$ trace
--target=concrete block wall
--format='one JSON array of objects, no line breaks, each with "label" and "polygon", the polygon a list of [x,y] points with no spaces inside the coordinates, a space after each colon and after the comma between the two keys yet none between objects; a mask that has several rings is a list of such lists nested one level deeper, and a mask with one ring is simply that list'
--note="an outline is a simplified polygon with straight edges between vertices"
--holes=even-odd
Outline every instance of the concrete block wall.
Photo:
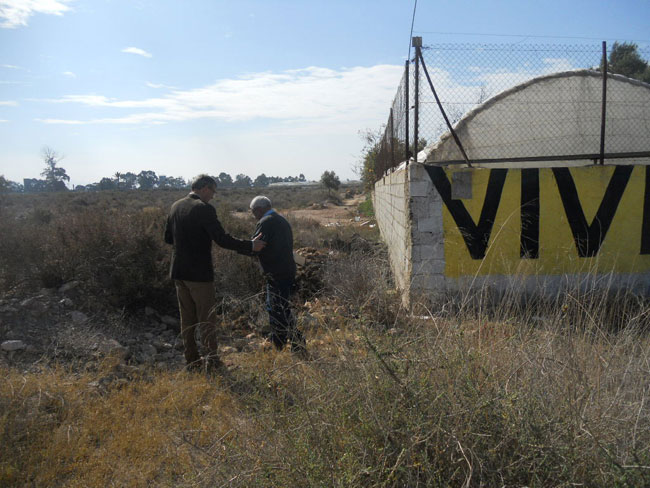
[{"label": "concrete block wall", "polygon": [[408,167],[397,170],[378,181],[375,185],[373,196],[373,202],[375,214],[382,236],[389,250],[389,257],[394,276],[398,287],[402,290],[408,290],[410,284],[411,262],[411,229],[408,200]]},{"label": "concrete block wall", "polygon": [[[447,168],[443,174],[419,163],[411,163],[386,176],[375,184],[374,202],[377,221],[388,248],[395,279],[407,304],[419,295],[433,296],[439,293],[476,288],[513,289],[552,294],[572,286],[603,288],[631,287],[650,295],[650,165],[587,165],[583,167],[474,169]],[[594,213],[601,208],[610,209],[597,222]],[[523,206],[522,201],[538,201],[536,206]],[[472,243],[485,242],[485,247],[470,246],[470,237]],[[591,238],[589,251],[584,244],[585,238]],[[593,231],[598,224],[604,229],[600,234]],[[581,217],[585,225],[576,225]],[[523,244],[528,247],[522,255]]]},{"label": "concrete block wall", "polygon": [[421,164],[416,163],[408,165],[408,189],[410,212],[410,236],[412,244],[411,255],[411,269],[410,286],[407,293],[428,293],[437,291],[445,287],[445,264],[442,207],[443,203],[441,198]]}]

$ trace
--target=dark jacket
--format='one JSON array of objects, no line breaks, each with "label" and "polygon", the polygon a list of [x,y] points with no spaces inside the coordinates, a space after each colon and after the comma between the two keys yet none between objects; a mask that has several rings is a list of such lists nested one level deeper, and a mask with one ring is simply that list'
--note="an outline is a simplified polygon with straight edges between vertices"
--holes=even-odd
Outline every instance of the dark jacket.
[{"label": "dark jacket", "polygon": [[264,249],[258,253],[259,260],[264,273],[268,279],[277,280],[295,279],[296,269],[296,265],[293,256],[293,236],[291,227],[287,220],[279,214],[274,211],[258,221],[253,237],[261,233],[261,240],[267,243]]},{"label": "dark jacket", "polygon": [[175,202],[172,206],[167,221],[164,236],[165,242],[174,246],[171,260],[170,275],[172,279],[202,282],[211,282],[214,277],[211,248],[212,241],[224,248],[237,251],[252,251],[252,241],[235,239],[225,232],[217,217],[215,208],[201,200],[198,195],[191,192],[188,196]]}]

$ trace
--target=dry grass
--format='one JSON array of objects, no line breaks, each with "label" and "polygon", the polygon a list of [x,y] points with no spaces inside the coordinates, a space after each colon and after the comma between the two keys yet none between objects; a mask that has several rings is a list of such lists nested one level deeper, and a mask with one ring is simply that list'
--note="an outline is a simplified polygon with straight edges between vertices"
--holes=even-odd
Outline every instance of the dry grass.
[{"label": "dry grass", "polygon": [[[373,235],[351,235],[349,230],[328,230],[293,222],[301,241],[328,246],[332,253],[326,264],[323,291],[299,310],[299,320],[307,335],[312,361],[302,361],[287,352],[260,351],[230,355],[237,369],[218,377],[150,369],[131,374],[109,359],[96,371],[78,372],[64,366],[29,373],[3,367],[0,378],[0,486],[67,486],[283,487],[341,486],[398,487],[409,486],[546,486],[633,487],[650,486],[650,340],[647,329],[650,306],[635,295],[570,290],[553,300],[521,295],[515,288],[496,299],[488,290],[448,297],[414,317],[401,308],[391,285],[385,250],[373,243]],[[238,281],[237,292],[224,291],[226,313],[259,313],[261,305],[256,297],[260,281],[249,260],[230,260],[221,271],[227,280]],[[162,217],[162,210],[149,210],[148,217],[126,218],[121,230],[143,228],[139,218]],[[234,234],[249,231],[249,222],[231,220],[224,214],[225,227]],[[136,240],[124,245],[116,236],[112,245],[133,250]],[[62,217],[55,214],[47,225],[54,225]]]},{"label": "dry grass", "polygon": [[361,319],[328,318],[327,309],[307,334],[314,361],[300,362],[288,353],[262,352],[241,354],[236,361],[240,367],[225,377],[210,378],[183,373],[155,372],[123,382],[113,382],[103,394],[88,385],[111,374],[108,363],[97,373],[74,374],[63,369],[25,374],[5,369],[0,387],[1,429],[0,480],[7,486],[32,482],[39,486],[449,486],[645,486],[650,480],[650,424],[647,375],[650,368],[650,341],[638,329],[598,335],[552,327],[523,327],[513,324],[467,321],[401,319],[392,336],[363,325]]}]

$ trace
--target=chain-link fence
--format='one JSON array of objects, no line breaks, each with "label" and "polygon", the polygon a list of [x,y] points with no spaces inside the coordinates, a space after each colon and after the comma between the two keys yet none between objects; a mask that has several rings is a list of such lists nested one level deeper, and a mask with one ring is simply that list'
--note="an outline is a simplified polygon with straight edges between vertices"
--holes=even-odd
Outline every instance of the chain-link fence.
[{"label": "chain-link fence", "polygon": [[[484,163],[585,160],[600,161],[625,157],[650,158],[650,84],[609,73],[603,77],[603,61],[611,59],[611,45],[607,51],[602,45],[515,45],[440,45],[416,47],[414,58],[407,63],[381,139],[374,173],[378,179],[389,169],[412,157],[425,162],[480,164]],[[629,75],[643,79],[650,78],[650,67],[640,73]],[[638,59],[650,59],[650,51],[637,49]],[[620,71],[620,66],[609,66],[607,71]]]}]

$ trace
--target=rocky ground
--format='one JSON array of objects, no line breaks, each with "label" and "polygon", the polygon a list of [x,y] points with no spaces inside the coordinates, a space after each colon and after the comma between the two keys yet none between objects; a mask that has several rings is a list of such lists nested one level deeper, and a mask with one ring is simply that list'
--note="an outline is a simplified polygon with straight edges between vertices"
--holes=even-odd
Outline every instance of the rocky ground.
[{"label": "rocky ground", "polygon": [[[97,370],[102,362],[110,358],[118,363],[113,380],[120,380],[139,369],[180,370],[185,366],[179,319],[175,316],[165,315],[150,307],[146,307],[135,314],[127,317],[118,314],[108,315],[104,313],[93,315],[81,310],[84,296],[81,283],[73,281],[55,289],[43,289],[30,296],[0,298],[0,364],[26,371],[60,364],[82,371]],[[269,347],[258,324],[251,323],[249,318],[243,316],[219,327],[220,354],[227,364],[233,363],[234,355]],[[296,298],[300,304],[322,287],[322,267],[328,256],[325,252],[310,247],[296,250],[305,260],[298,268],[297,280],[299,288]],[[308,309],[313,303],[307,302],[308,307],[300,306],[303,310],[297,311],[302,323],[315,321]],[[265,314],[260,306],[260,321],[265,322]]]}]

